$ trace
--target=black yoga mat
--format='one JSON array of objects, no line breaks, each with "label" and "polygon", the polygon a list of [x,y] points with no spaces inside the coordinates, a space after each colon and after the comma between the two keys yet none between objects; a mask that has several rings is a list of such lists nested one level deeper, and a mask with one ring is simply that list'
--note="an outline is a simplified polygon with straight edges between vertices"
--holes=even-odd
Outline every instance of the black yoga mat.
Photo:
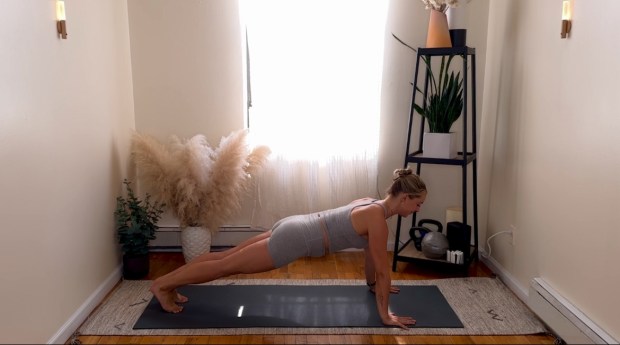
[{"label": "black yoga mat", "polygon": [[[133,329],[186,329],[203,328],[304,327],[383,327],[376,308],[375,296],[364,285],[336,285],[322,286],[300,285],[188,285],[178,290],[190,299],[181,313],[173,314],[163,311],[155,298],[152,299],[134,326]],[[444,297],[436,286],[401,286],[400,294],[390,294],[390,310],[398,315],[413,317],[417,322],[415,328],[463,328],[463,325]]]}]

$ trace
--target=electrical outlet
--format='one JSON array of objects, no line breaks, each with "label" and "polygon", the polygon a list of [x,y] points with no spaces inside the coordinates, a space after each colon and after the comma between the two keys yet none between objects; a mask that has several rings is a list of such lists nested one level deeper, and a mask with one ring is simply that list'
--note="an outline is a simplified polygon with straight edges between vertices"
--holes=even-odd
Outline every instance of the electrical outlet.
[{"label": "electrical outlet", "polygon": [[515,226],[511,224],[510,227],[511,241],[511,245],[514,246],[516,242],[516,234],[517,230],[516,226]]}]

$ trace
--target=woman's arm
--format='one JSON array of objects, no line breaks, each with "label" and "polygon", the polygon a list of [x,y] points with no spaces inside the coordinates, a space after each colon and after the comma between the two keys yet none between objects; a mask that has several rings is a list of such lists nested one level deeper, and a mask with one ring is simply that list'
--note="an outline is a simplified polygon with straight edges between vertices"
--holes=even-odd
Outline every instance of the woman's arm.
[{"label": "woman's arm", "polygon": [[[366,275],[368,280],[373,278],[369,276],[370,270],[374,271],[375,283],[375,292],[377,309],[382,321],[385,325],[392,325],[404,328],[409,328],[406,326],[415,324],[415,320],[409,317],[400,317],[393,314],[389,311],[389,297],[391,289],[391,281],[387,251],[388,228],[381,209],[377,209],[373,210],[369,209],[372,213],[368,213],[368,229],[369,245],[366,253],[371,257],[366,259]],[[368,281],[372,286],[372,281]]]},{"label": "woman's arm", "polygon": [[[368,247],[365,250],[365,275],[367,284],[371,292],[375,293],[376,280],[376,276],[375,272],[374,263]],[[390,286],[390,293],[399,293],[400,289],[396,286]]]},{"label": "woman's arm", "polygon": [[374,293],[374,287],[376,283],[376,278],[374,265],[370,252],[369,248],[368,247],[364,249],[365,253],[365,275],[367,284]]}]

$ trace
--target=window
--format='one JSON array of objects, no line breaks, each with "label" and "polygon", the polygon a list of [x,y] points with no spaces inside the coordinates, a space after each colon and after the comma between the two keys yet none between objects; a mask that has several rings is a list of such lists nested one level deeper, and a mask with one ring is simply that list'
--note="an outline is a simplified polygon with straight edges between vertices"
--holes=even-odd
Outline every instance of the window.
[{"label": "window", "polygon": [[381,82],[387,1],[377,0],[240,0],[241,21],[247,34],[249,94],[251,98],[248,119],[251,141],[267,145],[272,149],[272,164],[263,178],[277,180],[271,184],[279,190],[269,191],[268,182],[262,180],[261,202],[282,197],[282,184],[291,183],[290,193],[303,190],[307,194],[303,201],[298,199],[285,201],[283,215],[333,207],[374,191],[376,176],[376,159],[379,136]]}]

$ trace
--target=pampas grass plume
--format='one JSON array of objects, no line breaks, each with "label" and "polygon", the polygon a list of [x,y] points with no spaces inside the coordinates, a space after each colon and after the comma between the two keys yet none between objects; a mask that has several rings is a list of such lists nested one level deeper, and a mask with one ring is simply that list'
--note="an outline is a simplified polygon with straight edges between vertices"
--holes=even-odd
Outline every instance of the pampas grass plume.
[{"label": "pampas grass plume", "polygon": [[221,139],[216,150],[210,147],[205,136],[200,135],[184,140],[174,137],[167,147],[147,135],[136,133],[132,136],[132,156],[137,167],[140,180],[155,199],[166,203],[173,213],[179,219],[181,227],[192,226],[201,226],[215,232],[240,208],[243,194],[248,192],[252,177],[264,166],[271,151],[265,146],[258,146],[249,151],[246,142],[247,130],[238,130]]},{"label": "pampas grass plume", "polygon": [[141,181],[147,190],[157,191],[152,194],[154,198],[160,201],[172,199],[174,194],[175,177],[174,160],[170,151],[163,145],[158,142],[153,138],[147,135],[135,132],[132,136],[131,151],[134,162],[138,168],[138,173]]}]

